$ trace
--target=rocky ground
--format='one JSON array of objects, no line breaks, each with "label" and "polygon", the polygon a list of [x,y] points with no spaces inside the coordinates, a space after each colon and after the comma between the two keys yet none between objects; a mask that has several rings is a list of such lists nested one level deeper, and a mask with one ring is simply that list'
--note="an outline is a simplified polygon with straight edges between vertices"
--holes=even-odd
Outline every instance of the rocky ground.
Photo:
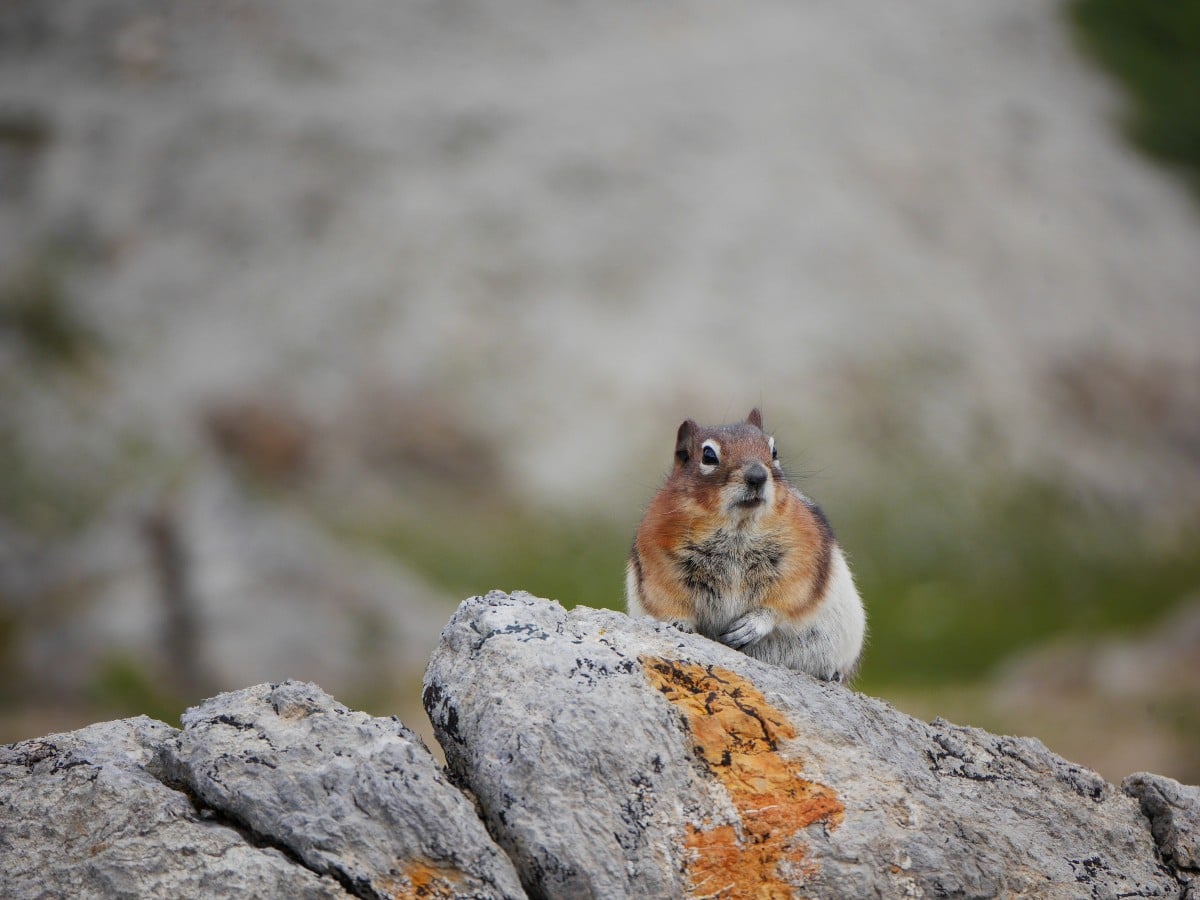
[{"label": "rocky ground", "polygon": [[1200,789],[1149,773],[1134,773],[1118,788],[1032,739],[1003,737],[939,720],[926,724],[845,687],[772,666],[662,623],[497,592],[463,602],[445,629],[425,676],[423,698],[449,765],[443,770],[401,721],[352,711],[311,683],[264,684],[209,699],[184,714],[180,731],[142,716],[0,747],[0,806],[12,819],[0,833],[0,868],[13,895],[123,893],[198,896],[235,892],[267,897],[602,897],[823,896],[1195,897],[1200,844]]}]

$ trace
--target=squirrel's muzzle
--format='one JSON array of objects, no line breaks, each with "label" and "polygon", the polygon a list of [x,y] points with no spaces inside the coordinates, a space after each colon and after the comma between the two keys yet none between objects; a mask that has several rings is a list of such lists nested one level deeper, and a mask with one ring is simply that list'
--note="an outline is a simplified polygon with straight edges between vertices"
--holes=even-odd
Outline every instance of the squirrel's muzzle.
[{"label": "squirrel's muzzle", "polygon": [[743,473],[743,477],[747,487],[759,492],[766,483],[769,477],[769,473],[766,467],[760,462],[754,461],[746,466]]},{"label": "squirrel's muzzle", "polygon": [[743,490],[736,502],[739,507],[754,507],[759,506],[768,501],[767,487],[770,475],[766,467],[759,461],[753,461],[745,466],[742,471]]}]

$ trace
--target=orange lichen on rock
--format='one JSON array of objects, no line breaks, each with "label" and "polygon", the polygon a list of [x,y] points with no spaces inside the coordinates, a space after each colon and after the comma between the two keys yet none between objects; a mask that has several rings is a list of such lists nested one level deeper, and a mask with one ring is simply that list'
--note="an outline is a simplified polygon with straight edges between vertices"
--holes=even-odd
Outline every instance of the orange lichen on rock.
[{"label": "orange lichen on rock", "polygon": [[819,822],[835,829],[844,819],[844,807],[832,789],[802,777],[800,761],[780,753],[779,742],[796,737],[791,723],[751,683],[728,669],[655,658],[641,659],[649,680],[683,713],[694,740],[694,752],[710,774],[723,784],[739,816],[739,823],[689,825],[686,843],[691,896],[778,898],[792,897],[797,877],[815,870],[805,859],[805,847],[800,838],[802,829]]},{"label": "orange lichen on rock", "polygon": [[432,900],[450,900],[462,896],[463,873],[455,869],[443,867],[425,860],[418,859],[408,863],[403,870],[401,877],[382,885],[385,895],[396,899],[413,900],[417,898]]}]

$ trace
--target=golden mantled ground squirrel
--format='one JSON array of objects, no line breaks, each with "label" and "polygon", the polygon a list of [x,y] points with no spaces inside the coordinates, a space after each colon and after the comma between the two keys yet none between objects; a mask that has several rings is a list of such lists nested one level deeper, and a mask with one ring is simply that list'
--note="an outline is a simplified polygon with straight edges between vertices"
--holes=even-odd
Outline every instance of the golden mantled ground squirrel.
[{"label": "golden mantled ground squirrel", "polygon": [[764,661],[804,671],[824,680],[849,680],[857,670],[865,633],[865,612],[844,556],[822,511],[788,480],[780,465],[773,438],[763,432],[761,412],[756,407],[744,423],[704,428],[689,418],[678,429],[673,470],[651,502],[638,529],[627,567],[626,596],[629,615],[649,615],[694,630]]}]

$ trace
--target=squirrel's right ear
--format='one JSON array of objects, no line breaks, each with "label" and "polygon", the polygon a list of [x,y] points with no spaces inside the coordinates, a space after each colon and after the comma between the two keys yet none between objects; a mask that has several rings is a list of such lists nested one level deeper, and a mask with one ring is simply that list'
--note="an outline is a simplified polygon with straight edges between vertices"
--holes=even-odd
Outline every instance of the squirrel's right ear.
[{"label": "squirrel's right ear", "polygon": [[747,423],[761,430],[763,429],[762,415],[760,408],[756,407],[748,414]]},{"label": "squirrel's right ear", "polygon": [[687,463],[693,453],[694,437],[699,425],[693,420],[689,419],[683,422],[678,429],[675,453],[675,457],[678,464],[682,465]]}]

